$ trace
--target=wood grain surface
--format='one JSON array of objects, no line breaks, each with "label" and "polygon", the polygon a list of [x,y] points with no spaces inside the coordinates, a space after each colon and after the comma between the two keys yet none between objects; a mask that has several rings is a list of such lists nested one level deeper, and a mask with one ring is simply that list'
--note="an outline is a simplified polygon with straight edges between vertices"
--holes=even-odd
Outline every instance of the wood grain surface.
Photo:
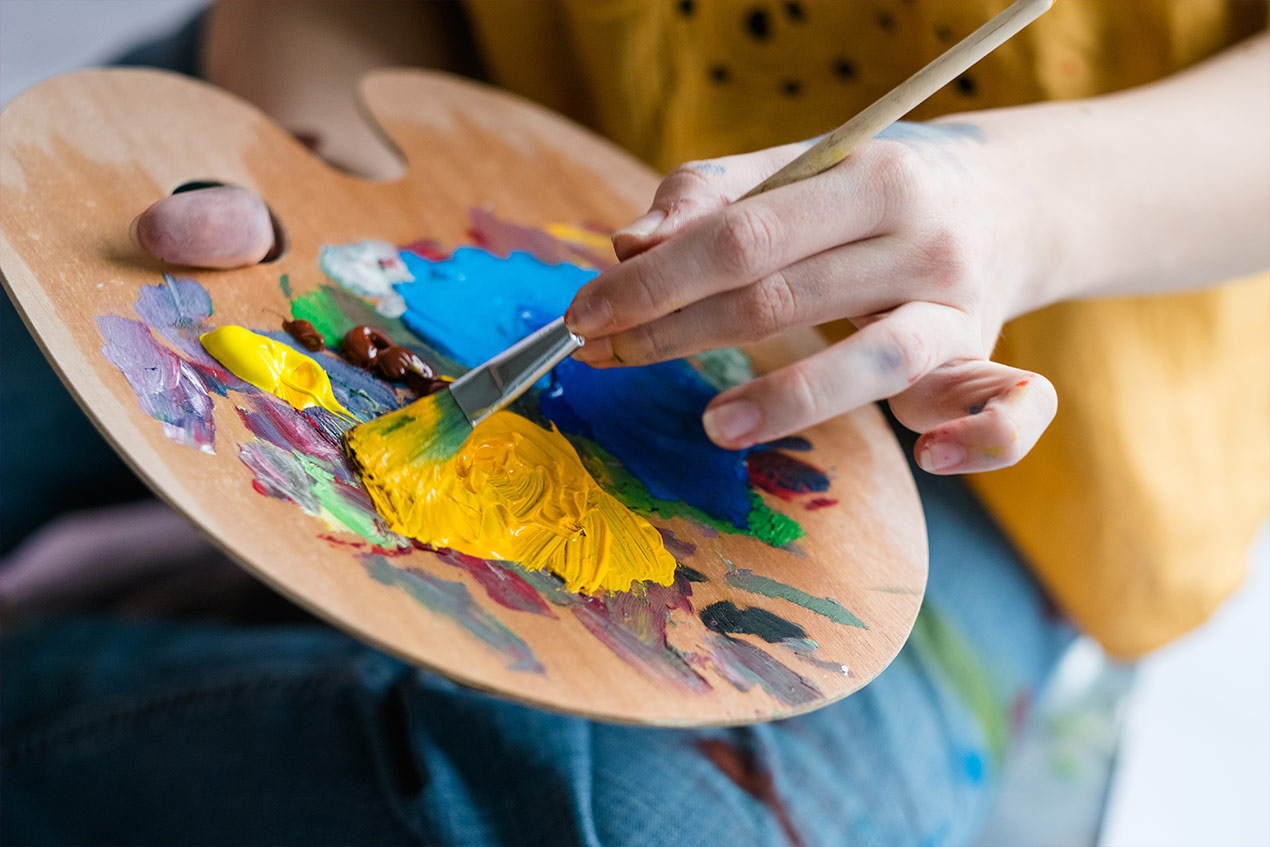
[{"label": "wood grain surface", "polygon": [[[866,408],[809,430],[813,451],[799,456],[829,472],[834,505],[814,511],[770,497],[769,504],[796,517],[807,532],[795,551],[771,548],[750,537],[710,531],[687,519],[652,520],[698,548],[683,562],[707,577],[691,586],[695,613],[717,600],[764,608],[801,626],[816,645],[816,665],[750,635],[730,636],[774,656],[819,693],[795,704],[709,661],[708,631],[697,614],[679,609],[669,613],[668,642],[705,685],[688,691],[623,659],[560,606],[553,616],[528,614],[497,605],[468,575],[421,550],[387,560],[463,586],[481,607],[532,648],[544,671],[518,670],[450,618],[430,610],[407,592],[371,579],[354,548],[324,539],[332,530],[291,503],[258,494],[235,445],[251,439],[232,398],[215,396],[215,454],[171,441],[142,409],[124,376],[104,355],[95,316],[130,315],[139,290],[172,271],[131,246],[127,223],[146,206],[192,179],[250,186],[264,197],[288,233],[289,249],[277,262],[238,270],[186,272],[210,291],[216,307],[212,323],[274,328],[289,306],[277,282],[286,273],[296,294],[326,281],[316,260],[321,246],[374,238],[400,244],[430,237],[449,249],[466,244],[469,209],[486,206],[503,219],[530,225],[597,222],[614,229],[644,211],[659,179],[648,168],[608,143],[541,108],[485,86],[432,72],[381,71],[363,81],[366,110],[408,162],[404,178],[379,184],[334,172],[254,108],[206,84],[155,71],[104,69],[54,78],[18,96],[0,117],[0,271],[10,295],[67,386],[111,443],[149,485],[251,573],[288,597],[366,642],[465,684],[537,706],[612,721],[678,726],[737,723],[791,715],[829,703],[862,687],[893,659],[910,631],[924,592],[927,562],[925,530],[917,494],[899,447],[876,408]],[[842,604],[868,626],[845,626],[796,604],[740,590],[724,581],[728,563]],[[819,344],[809,333],[752,348],[756,368],[769,369]],[[55,451],[58,443],[41,443],[29,449]],[[40,485],[39,479],[3,483]]]}]

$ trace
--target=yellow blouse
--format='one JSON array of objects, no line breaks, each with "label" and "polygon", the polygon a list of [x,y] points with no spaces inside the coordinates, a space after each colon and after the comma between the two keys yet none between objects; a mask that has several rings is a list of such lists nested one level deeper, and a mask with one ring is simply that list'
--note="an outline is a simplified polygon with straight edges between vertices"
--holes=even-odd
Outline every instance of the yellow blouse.
[{"label": "yellow blouse", "polygon": [[[1243,578],[1247,546],[1270,505],[1270,283],[1262,276],[1199,294],[1059,304],[1008,324],[994,358],[1047,375],[1060,393],[1059,415],[1030,455],[1014,468],[967,477],[1063,608],[1113,654],[1134,657],[1200,624]],[[843,122],[1006,6],[1008,0],[854,0],[850,2],[709,2],[705,0],[576,0],[554,3],[467,2],[468,14],[491,80],[589,125],[663,171],[685,160],[753,150],[819,134]],[[1149,82],[1210,56],[1266,25],[1266,3],[1231,0],[1059,0],[1047,14],[913,112],[913,119],[1046,100],[1088,97]]]}]

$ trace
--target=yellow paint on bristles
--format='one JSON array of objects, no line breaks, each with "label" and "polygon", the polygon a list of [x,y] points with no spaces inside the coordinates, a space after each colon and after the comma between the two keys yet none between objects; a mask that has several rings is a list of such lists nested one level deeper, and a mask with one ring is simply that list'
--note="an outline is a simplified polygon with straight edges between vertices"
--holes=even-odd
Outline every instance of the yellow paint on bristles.
[{"label": "yellow paint on bristles", "polygon": [[357,419],[335,398],[329,377],[317,361],[279,342],[236,325],[226,325],[201,335],[200,340],[205,350],[235,375],[247,382],[278,397],[298,409],[318,406],[357,424]]},{"label": "yellow paint on bristles", "polygon": [[636,580],[671,585],[676,565],[657,530],[602,489],[586,470],[573,447],[554,427],[549,431],[512,412],[498,411],[473,429],[455,452],[433,442],[449,438],[435,429],[443,415],[445,399],[428,403],[444,390],[391,414],[348,431],[344,443],[377,510],[394,532],[481,558],[515,561],[530,569],[547,569],[559,575],[570,592],[627,591]]}]

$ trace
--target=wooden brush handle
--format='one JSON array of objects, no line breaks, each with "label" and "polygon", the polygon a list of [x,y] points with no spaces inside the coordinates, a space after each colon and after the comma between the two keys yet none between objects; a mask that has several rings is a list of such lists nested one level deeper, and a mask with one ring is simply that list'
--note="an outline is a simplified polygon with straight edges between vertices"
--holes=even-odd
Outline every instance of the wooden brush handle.
[{"label": "wooden brush handle", "polygon": [[898,120],[1036,19],[1052,5],[1053,0],[1018,0],[844,124],[827,135],[822,140],[743,196],[740,200],[819,174],[843,160],[861,145]]}]

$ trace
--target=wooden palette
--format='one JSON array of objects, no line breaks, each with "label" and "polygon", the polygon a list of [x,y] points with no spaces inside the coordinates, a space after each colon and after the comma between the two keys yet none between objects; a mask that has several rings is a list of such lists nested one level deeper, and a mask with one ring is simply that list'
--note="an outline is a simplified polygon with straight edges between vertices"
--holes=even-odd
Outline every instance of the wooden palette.
[{"label": "wooden palette", "polygon": [[[916,489],[897,443],[877,409],[864,408],[805,433],[814,448],[798,457],[829,472],[831,505],[816,509],[764,495],[775,509],[795,517],[807,532],[794,549],[773,548],[745,535],[713,532],[686,518],[652,521],[681,539],[679,559],[702,577],[675,609],[632,605],[664,625],[664,644],[602,600],[609,628],[601,638],[583,623],[582,598],[554,598],[546,615],[499,605],[469,573],[422,549],[379,561],[403,572],[410,569],[451,598],[468,596],[483,625],[513,633],[541,667],[528,670],[404,588],[371,578],[356,535],[338,533],[291,502],[258,494],[237,447],[253,438],[237,414],[235,394],[214,396],[215,453],[206,453],[167,438],[159,421],[144,412],[122,372],[103,355],[98,315],[132,316],[138,292],[171,270],[132,247],[126,231],[133,216],[183,182],[211,180],[251,187],[265,197],[290,239],[287,253],[276,262],[238,270],[185,272],[212,293],[215,323],[274,329],[289,305],[278,284],[284,273],[297,294],[327,282],[316,260],[322,246],[374,238],[400,245],[428,237],[451,249],[466,243],[469,209],[486,206],[503,219],[537,227],[550,222],[620,226],[644,210],[659,179],[648,168],[606,142],[543,109],[482,85],[424,71],[385,71],[368,77],[362,90],[368,112],[409,162],[404,178],[384,184],[335,173],[254,108],[206,84],[155,71],[106,69],[48,80],[16,98],[0,118],[1,269],[8,292],[64,381],[110,442],[147,483],[245,568],[281,593],[366,642],[462,683],[538,706],[605,720],[679,726],[737,723],[793,715],[832,702],[864,686],[891,661],[907,638],[923,596],[927,568],[925,531]],[[699,612],[719,601],[766,610],[802,628],[805,637],[787,642],[708,631]],[[758,370],[770,369],[819,343],[808,333],[749,349]],[[799,602],[745,588],[727,577],[745,571],[760,582],[802,592]],[[785,669],[764,681],[763,655]],[[849,610],[864,626],[844,624],[835,609]],[[622,658],[621,642],[648,660]]]}]

